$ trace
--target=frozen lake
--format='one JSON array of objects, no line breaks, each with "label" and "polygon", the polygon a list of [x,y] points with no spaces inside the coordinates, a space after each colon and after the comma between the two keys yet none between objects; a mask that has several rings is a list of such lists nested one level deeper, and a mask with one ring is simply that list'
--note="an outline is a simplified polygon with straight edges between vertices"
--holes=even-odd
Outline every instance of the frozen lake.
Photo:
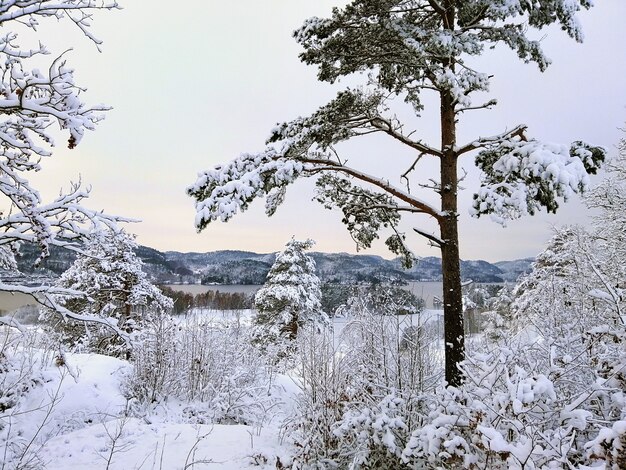
[{"label": "frozen lake", "polygon": [[[253,294],[262,286],[258,285],[211,285],[189,284],[169,284],[170,288],[195,295],[209,291],[218,291],[224,293],[246,293]],[[428,309],[441,308],[433,302],[437,298],[441,299],[442,295],[442,282],[423,282],[409,282],[404,288],[412,292],[418,297],[424,299],[426,308]],[[0,292],[0,312],[10,312],[24,305],[36,305],[35,301],[31,296],[18,293]]]},{"label": "frozen lake", "polygon": [[0,314],[12,311],[20,307],[27,305],[33,305],[37,304],[33,297],[29,295],[21,293],[13,293],[4,291],[0,291]]},{"label": "frozen lake", "polygon": [[[225,293],[254,293],[262,286],[258,285],[210,285],[188,284],[171,284],[167,287],[180,291],[194,295],[211,291],[217,291]],[[409,282],[404,288],[412,292],[419,298],[423,298],[426,304],[426,308],[435,308],[434,299],[442,297],[442,282],[423,282]]]}]

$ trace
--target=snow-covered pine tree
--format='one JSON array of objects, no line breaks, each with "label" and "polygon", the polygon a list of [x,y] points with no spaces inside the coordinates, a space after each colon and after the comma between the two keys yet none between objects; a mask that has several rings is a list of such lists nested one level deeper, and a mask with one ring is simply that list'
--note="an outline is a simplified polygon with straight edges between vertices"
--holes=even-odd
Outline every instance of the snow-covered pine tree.
[{"label": "snow-covered pine tree", "polygon": [[[79,313],[84,318],[105,319],[117,325],[119,329],[128,334],[135,332],[140,324],[171,309],[173,305],[172,299],[163,295],[157,287],[150,283],[142,269],[142,262],[134,251],[137,246],[133,236],[122,230],[102,230],[93,234],[74,263],[57,281],[57,287],[85,293],[87,297],[60,295],[55,298],[59,304],[68,310]],[[111,331],[83,321],[61,322],[54,316],[52,328],[62,333],[63,339],[73,345],[82,342],[87,342],[87,346],[101,352],[119,354],[122,340],[111,336]]]},{"label": "snow-covered pine tree", "polygon": [[278,254],[267,276],[265,284],[257,293],[254,301],[257,313],[253,321],[253,341],[263,350],[274,356],[278,360],[291,356],[295,349],[299,329],[306,324],[325,324],[328,319],[321,306],[321,294],[320,281],[315,272],[315,261],[304,252],[314,245],[314,240],[299,241],[292,238],[286,245],[284,250]]},{"label": "snow-covered pine tree", "polygon": [[[66,52],[58,51],[47,64],[43,57],[55,53],[45,46],[45,38],[41,38],[39,26],[46,21],[76,28],[99,49],[101,42],[90,29],[95,11],[118,9],[116,0],[4,0],[0,4],[0,110],[0,195],[3,199],[0,214],[0,260],[3,268],[16,269],[13,258],[21,243],[33,243],[41,249],[40,260],[48,256],[51,244],[75,250],[80,247],[80,241],[99,225],[113,227],[120,219],[83,207],[90,190],[73,183],[69,192],[61,194],[52,201],[44,201],[39,192],[28,179],[29,172],[41,171],[41,160],[51,156],[56,136],[65,134],[68,147],[73,148],[79,144],[86,131],[94,130],[98,122],[102,120],[107,107],[86,105],[82,100],[85,89],[74,81],[74,69],[69,66]],[[37,287],[0,281],[0,291],[29,293],[40,303],[67,318],[80,318],[78,314],[55,305],[52,294],[66,292],[61,289],[46,285]],[[16,325],[10,317],[0,317],[0,323]],[[20,37],[16,31],[28,32]]]},{"label": "snow-covered pine tree", "polygon": [[[263,152],[245,155],[202,173],[187,192],[196,199],[196,226],[201,230],[215,220],[227,221],[240,210],[246,210],[254,199],[267,196],[266,213],[271,216],[284,200],[287,186],[300,177],[319,177],[317,200],[327,207],[343,211],[343,220],[359,248],[368,248],[383,228],[391,229],[385,244],[409,266],[414,259],[405,235],[398,227],[401,215],[425,214],[438,224],[439,234],[430,234],[419,228],[413,230],[441,249],[443,276],[445,339],[445,377],[449,385],[457,386],[464,380],[458,366],[465,356],[458,232],[458,160],[472,158],[485,175],[480,189],[474,196],[473,215],[491,214],[499,221],[534,213],[541,208],[556,212],[559,197],[565,200],[588,185],[588,173],[595,173],[604,158],[605,150],[577,141],[568,146],[545,143],[528,137],[526,125],[518,125],[503,133],[464,142],[457,141],[457,126],[462,114],[495,106],[496,100],[472,103],[472,95],[489,91],[490,74],[476,70],[473,58],[500,44],[512,49],[524,62],[534,62],[543,72],[550,63],[540,44],[542,29],[555,24],[577,42],[583,38],[577,13],[592,6],[591,0],[514,1],[502,0],[354,0],[342,8],[335,8],[328,19],[310,18],[294,35],[304,49],[300,59],[319,68],[318,79],[330,82],[361,72],[367,81],[362,88],[341,90],[335,99],[311,115],[275,126]],[[339,143],[375,133],[385,135],[414,154],[398,175],[373,175],[362,170],[357,156],[346,156]],[[440,142],[429,144],[419,135],[413,122],[403,120],[393,111],[405,100],[419,117],[425,105],[421,95],[433,92],[440,117]],[[421,161],[431,159],[439,164],[439,179],[416,171]],[[428,203],[418,192],[432,189],[440,197],[440,207]],[[393,152],[386,152],[384,158],[393,158]]]}]

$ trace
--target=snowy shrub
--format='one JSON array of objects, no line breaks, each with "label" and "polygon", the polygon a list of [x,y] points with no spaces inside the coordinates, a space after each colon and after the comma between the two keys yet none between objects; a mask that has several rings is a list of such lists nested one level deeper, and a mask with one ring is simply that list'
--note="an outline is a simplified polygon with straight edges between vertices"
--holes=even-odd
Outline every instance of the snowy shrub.
[{"label": "snowy shrub", "polygon": [[[64,366],[62,353],[51,348],[49,343],[32,331],[17,332],[5,327],[0,327],[0,452],[3,462],[1,468],[30,469],[41,469],[43,465],[38,452],[48,436],[38,436],[49,418],[51,412],[61,398],[57,393],[49,396],[35,407],[27,401],[29,394],[42,390],[45,383],[49,381],[44,370],[53,362],[60,367]],[[44,410],[43,418],[38,412]]]},{"label": "snowy shrub", "polygon": [[509,349],[504,347],[477,357],[465,366],[467,381],[461,389],[446,388],[424,398],[428,410],[423,425],[413,430],[410,440],[402,455],[406,462],[418,468],[424,467],[503,468],[547,468],[551,465],[573,465],[582,461],[583,443],[589,432],[588,421],[591,413],[580,406],[576,398],[565,398],[559,395],[552,378],[542,372],[550,373],[535,366],[536,351],[529,353],[521,349]]},{"label": "snowy shrub", "polygon": [[334,336],[326,330],[318,334],[311,332],[299,341],[299,368],[302,374],[302,392],[298,400],[297,415],[291,424],[297,449],[294,459],[297,468],[398,468],[403,465],[401,455],[412,428],[420,422],[421,395],[435,386],[439,379],[440,361],[435,350],[436,331],[432,328],[427,316],[408,312],[421,312],[421,305],[409,296],[396,299],[384,293],[383,289],[375,288],[369,293],[364,289],[357,289],[357,295],[350,300],[342,312],[347,322],[340,334],[337,330]]},{"label": "snowy shrub", "polygon": [[345,402],[349,400],[348,389],[349,371],[344,369],[343,362],[336,350],[330,329],[320,331],[309,327],[298,339],[298,363],[301,392],[298,397],[294,414],[285,424],[285,433],[289,436],[295,448],[293,469],[306,468],[336,468],[341,440],[333,431],[336,424],[341,418]]},{"label": "snowy shrub", "polygon": [[406,416],[412,411],[407,408],[407,401],[392,394],[384,397],[379,403],[368,405],[362,403],[360,408],[352,400],[346,407],[347,411],[343,415],[334,430],[334,434],[341,439],[341,449],[349,449],[350,468],[395,469],[402,465],[401,456],[407,436]]},{"label": "snowy shrub", "polygon": [[589,458],[595,461],[604,461],[606,469],[617,470],[626,468],[626,419],[614,422],[611,428],[602,428],[595,439],[586,444],[588,452]]},{"label": "snowy shrub", "polygon": [[[622,264],[614,265],[614,258],[620,256],[619,251],[611,250],[611,257],[594,235],[579,227],[567,227],[557,231],[547,249],[538,257],[531,274],[523,280],[517,288],[517,297],[512,307],[519,323],[518,330],[528,338],[539,351],[535,360],[545,368],[555,372],[560,393],[572,396],[590,387],[602,389],[609,393],[626,390],[626,323],[622,317],[626,299],[621,293],[619,286],[626,274]],[[620,414],[626,412],[622,405],[609,405],[597,402],[599,417],[620,420]]]},{"label": "snowy shrub", "polygon": [[249,332],[236,322],[220,323],[213,319],[191,315],[175,321],[163,315],[141,333],[141,339],[133,351],[134,374],[127,380],[127,394],[136,401],[134,405],[149,409],[166,400],[177,400],[184,404],[183,414],[187,421],[199,423],[225,423],[258,424],[269,418],[269,412],[274,405],[274,400],[270,394],[271,386],[271,372],[250,341]]},{"label": "snowy shrub", "polygon": [[345,404],[343,415],[336,425],[334,432],[344,440],[342,447],[349,458],[349,465],[355,468],[397,468],[403,464],[400,458],[411,430],[421,422],[421,398],[424,393],[433,389],[440,379],[441,362],[436,349],[437,334],[433,319],[421,313],[422,305],[411,295],[392,296],[381,289],[374,289],[370,294],[356,297],[349,303],[351,316],[342,333],[341,344],[344,366],[348,370],[356,372],[351,376],[349,392],[351,400]]},{"label": "snowy shrub", "polygon": [[531,273],[524,277],[513,293],[514,299],[510,303],[505,292],[493,307],[494,320],[507,320],[492,326],[483,343],[463,365],[466,381],[462,387],[442,389],[436,394],[428,394],[423,397],[428,410],[422,425],[412,430],[411,438],[403,453],[403,461],[414,468],[462,467],[467,468],[575,468],[585,465],[624,468],[624,420],[626,416],[625,345],[624,323],[621,312],[624,308],[620,285],[624,277],[624,251],[619,244],[610,246],[623,236],[625,224],[613,225],[614,234],[608,231],[617,215],[599,231],[588,231],[579,227],[566,227],[558,230],[545,251],[538,256]]}]

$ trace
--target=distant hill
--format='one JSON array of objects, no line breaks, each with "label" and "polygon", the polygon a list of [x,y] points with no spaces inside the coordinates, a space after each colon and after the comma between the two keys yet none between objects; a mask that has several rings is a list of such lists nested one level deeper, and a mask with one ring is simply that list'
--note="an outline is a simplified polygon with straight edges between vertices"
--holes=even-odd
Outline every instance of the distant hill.
[{"label": "distant hill", "polygon": [[[275,253],[261,254],[244,251],[227,250],[203,253],[184,253],[172,251],[162,252],[149,247],[139,246],[136,251],[144,263],[144,269],[154,282],[163,283],[242,284],[263,284],[267,274],[275,258]],[[344,253],[315,253],[311,253],[316,263],[318,276],[325,282],[350,283],[363,282],[416,281],[440,281],[442,277],[441,259],[434,257],[421,258],[415,266],[408,270],[403,269],[398,260],[388,260],[376,255],[355,255]],[[470,279],[479,282],[513,282],[522,274],[529,270],[533,259],[528,258],[520,260],[491,263],[481,260],[461,261],[461,273],[464,280]],[[34,269],[34,263],[39,255],[37,247],[25,244],[21,248],[18,264],[20,271],[30,276],[54,278],[64,272],[75,259],[75,254],[69,251],[51,247],[51,256],[44,261],[40,267]]]},{"label": "distant hill", "polygon": [[534,261],[534,258],[525,258],[517,260],[509,261],[501,261],[494,263],[502,272],[504,274],[502,276],[505,281],[509,282],[513,282],[523,275],[529,273],[531,269],[531,265]]}]

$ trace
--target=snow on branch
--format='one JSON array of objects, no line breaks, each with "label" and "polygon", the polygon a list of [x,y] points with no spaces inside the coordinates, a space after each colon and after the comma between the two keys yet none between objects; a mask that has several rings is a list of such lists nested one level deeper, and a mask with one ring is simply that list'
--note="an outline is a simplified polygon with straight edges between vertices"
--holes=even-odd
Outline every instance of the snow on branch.
[{"label": "snow on branch", "polygon": [[579,141],[572,143],[569,149],[565,145],[548,144],[537,141],[508,140],[480,152],[476,159],[477,166],[484,172],[481,190],[475,194],[471,214],[476,217],[485,214],[491,214],[492,218],[503,225],[507,219],[515,219],[528,214],[532,215],[543,206],[549,212],[555,212],[558,207],[557,197],[566,201],[575,194],[585,192],[589,182],[589,174],[595,174],[604,160],[606,153],[605,149],[591,146]]},{"label": "snow on branch", "polygon": [[267,143],[279,143],[290,148],[293,152],[298,153],[314,146],[322,150],[326,150],[335,144],[360,135],[365,135],[375,132],[383,132],[404,144],[426,154],[441,156],[441,152],[419,141],[412,140],[402,133],[402,127],[395,117],[385,117],[387,110],[385,93],[377,89],[367,91],[347,89],[338,93],[336,98],[307,118],[299,118],[291,122],[280,124],[272,130],[272,134]]},{"label": "snow on branch", "polygon": [[526,141],[525,132],[528,126],[524,125],[520,125],[509,131],[508,131],[499,135],[489,137],[479,138],[461,147],[457,151],[457,155],[462,155],[477,149],[492,146],[518,137],[522,141]]},{"label": "snow on branch", "polygon": [[15,242],[33,242],[41,247],[41,259],[48,255],[48,246],[55,245],[78,249],[77,239],[87,236],[93,228],[102,225],[114,227],[117,222],[129,220],[85,208],[80,204],[88,197],[89,189],[81,188],[80,184],[73,184],[68,194],[61,194],[50,203],[44,203],[39,193],[26,177],[28,171],[41,171],[40,158],[51,156],[55,144],[53,136],[56,129],[67,133],[67,145],[71,150],[80,143],[86,131],[93,130],[109,108],[103,105],[91,106],[85,104],[82,99],[84,89],[74,81],[74,71],[66,61],[66,51],[53,59],[45,69],[29,68],[29,58],[50,53],[42,42],[34,49],[22,48],[17,41],[18,35],[9,30],[12,24],[20,24],[36,31],[41,19],[68,19],[78,26],[89,39],[96,43],[101,43],[89,31],[93,11],[119,8],[117,2],[89,0],[8,0],[0,2],[0,23],[6,31],[0,37],[0,122],[0,194],[6,198],[7,211],[0,213],[0,245],[14,247]]},{"label": "snow on branch", "polygon": [[[84,315],[73,312],[64,307],[56,300],[56,296],[87,297],[84,293],[76,290],[51,286],[41,286],[31,287],[19,285],[7,284],[0,280],[0,291],[7,292],[16,292],[29,295],[41,305],[48,308],[56,313],[61,315],[65,320],[71,319],[72,320],[100,324],[110,329],[119,336],[126,342],[130,341],[129,335],[117,327],[117,320],[110,318],[105,318],[92,315]],[[21,324],[11,317],[0,317],[0,323],[22,330]]]},{"label": "snow on branch", "polygon": [[337,208],[343,212],[342,222],[348,230],[358,249],[364,249],[369,248],[374,240],[379,238],[378,234],[381,228],[391,228],[394,233],[385,242],[390,251],[402,257],[404,265],[408,267],[412,266],[415,256],[408,248],[405,243],[405,234],[398,232],[397,227],[400,221],[400,211],[420,212],[412,207],[399,207],[396,201],[388,194],[375,192],[353,184],[349,179],[339,177],[332,174],[323,174],[316,183],[317,188],[315,200],[319,202],[326,208],[330,210]]},{"label": "snow on branch", "polygon": [[340,93],[334,100],[307,118],[299,118],[293,121],[281,124],[274,128],[265,151],[257,154],[244,154],[228,163],[200,173],[195,183],[187,189],[188,194],[196,199],[196,227],[201,231],[211,222],[216,220],[227,221],[239,211],[245,211],[254,199],[266,196],[266,213],[271,216],[284,199],[286,187],[302,176],[310,176],[320,173],[343,173],[366,183],[374,185],[389,195],[406,203],[417,212],[423,212],[435,217],[441,216],[435,208],[392,185],[388,181],[366,174],[344,164],[334,151],[333,145],[353,137],[373,132],[384,132],[412,147],[431,154],[439,154],[439,152],[404,136],[392,120],[380,117],[384,100],[382,94],[348,90]]},{"label": "snow on branch", "polygon": [[[196,227],[200,230],[204,229],[210,222],[217,220],[225,222],[231,219],[239,210],[245,211],[251,202],[258,197],[262,197],[269,193],[271,197],[270,201],[278,205],[284,197],[277,197],[287,184],[291,183],[302,174],[305,168],[302,162],[285,158],[270,148],[265,152],[257,155],[245,154],[234,160],[224,165],[218,165],[210,170],[200,173],[195,183],[187,189],[188,194],[196,199]],[[268,213],[275,211],[276,206],[268,206]]]},{"label": "snow on branch", "polygon": [[75,24],[88,39],[98,46],[103,43],[90,32],[92,11],[119,9],[120,7],[117,1],[89,0],[5,0],[0,2],[0,25],[13,21],[17,21],[26,26],[35,30],[39,24],[38,18],[53,17],[58,20],[66,18]]},{"label": "snow on branch", "polygon": [[[5,197],[3,210],[0,214],[0,265],[11,270],[17,269],[14,256],[22,242],[37,244],[42,252],[37,262],[49,255],[49,246],[54,245],[80,251],[83,241],[91,236],[93,230],[104,227],[117,231],[117,222],[126,222],[130,220],[83,207],[82,202],[89,194],[89,189],[73,183],[68,193],[62,193],[49,203],[43,201],[38,190],[27,179],[27,172],[41,171],[40,158],[51,156],[55,145],[53,134],[59,130],[66,135],[68,148],[72,149],[80,143],[86,131],[93,130],[109,108],[103,105],[89,106],[81,100],[85,89],[74,82],[74,71],[66,61],[66,52],[60,53],[43,69],[31,68],[30,59],[51,53],[40,39],[37,48],[25,48],[18,44],[18,35],[10,29],[12,25],[29,28],[38,34],[41,20],[68,20],[78,27],[87,38],[98,46],[101,42],[90,32],[92,13],[97,10],[119,9],[117,1],[95,0],[0,0],[0,25],[4,28],[0,38],[0,195]],[[30,295],[40,303],[64,318],[100,324],[110,328],[127,341],[127,336],[112,319],[81,315],[65,308],[55,300],[55,296],[66,295],[86,297],[83,292],[47,286],[34,287],[7,284],[0,281],[0,291],[19,292]],[[2,318],[0,322],[16,326],[15,322]]]},{"label": "snow on branch", "polygon": [[[0,217],[0,229],[3,233],[0,237],[0,246],[20,242],[37,243],[43,250],[38,262],[47,256],[49,246],[54,245],[76,250],[80,249],[78,241],[89,237],[94,229],[105,226],[117,231],[117,224],[121,222],[132,222],[132,219],[115,216],[86,208],[81,203],[89,194],[89,190],[82,187],[78,184],[74,184],[70,192],[66,194],[60,194],[52,203],[44,204],[39,198],[39,194],[26,182],[5,168],[0,161],[0,170],[4,170],[0,177],[0,194],[4,194],[13,204],[14,210],[4,217]],[[15,179],[10,178],[15,175]]]},{"label": "snow on branch", "polygon": [[[522,61],[536,63],[542,72],[550,65],[550,59],[543,53],[541,41],[531,36],[533,32],[556,23],[569,36],[579,42],[584,38],[577,13],[594,5],[590,0],[556,0],[548,2],[485,0],[446,3],[430,0],[416,2],[352,2],[341,8],[335,8],[330,19],[310,18],[293,34],[305,51],[299,56],[304,63],[318,66],[318,79],[332,83],[346,76],[365,71],[383,89],[403,97],[418,111],[424,108],[419,94],[426,89],[448,92],[454,97],[455,103],[466,110],[478,108],[471,106],[470,95],[475,91],[488,91],[490,76],[467,67],[466,57],[483,55],[486,48],[503,44],[515,52]],[[450,24],[450,10],[454,11],[454,24]]]}]

